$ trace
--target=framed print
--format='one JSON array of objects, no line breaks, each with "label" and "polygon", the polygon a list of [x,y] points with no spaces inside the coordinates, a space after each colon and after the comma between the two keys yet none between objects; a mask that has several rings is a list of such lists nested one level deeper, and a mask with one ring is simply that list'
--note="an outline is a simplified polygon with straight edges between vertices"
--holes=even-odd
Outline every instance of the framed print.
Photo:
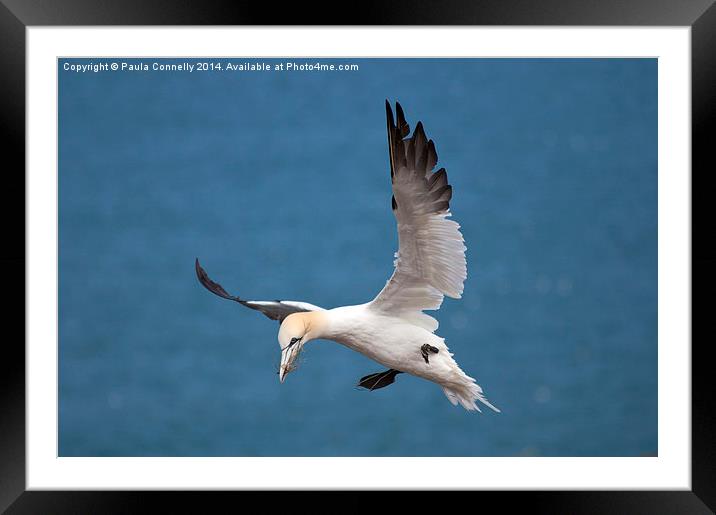
[{"label": "framed print", "polygon": [[[508,506],[547,512],[707,513],[716,505],[707,345],[692,332],[692,270],[702,270],[695,292],[711,286],[711,249],[692,243],[692,224],[711,227],[695,200],[706,188],[692,190],[694,171],[712,165],[708,135],[713,118],[713,45],[716,10],[709,1],[653,6],[552,1],[541,4],[449,2],[441,9],[396,3],[386,10],[364,10],[347,24],[290,10],[273,15],[255,8],[118,4],[106,11],[80,3],[6,2],[2,5],[5,154],[18,157],[16,196],[25,206],[6,205],[7,234],[18,241],[4,257],[11,282],[25,269],[24,343],[13,340],[5,364],[2,506],[12,512],[124,511],[150,497],[146,490],[174,491],[325,490],[465,490]],[[26,212],[22,235],[10,212]]]}]

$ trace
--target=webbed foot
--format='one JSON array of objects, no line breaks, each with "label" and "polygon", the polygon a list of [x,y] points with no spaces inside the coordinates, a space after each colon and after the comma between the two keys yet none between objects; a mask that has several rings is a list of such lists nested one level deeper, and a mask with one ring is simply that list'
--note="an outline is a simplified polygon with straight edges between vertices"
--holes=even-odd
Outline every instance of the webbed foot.
[{"label": "webbed foot", "polygon": [[386,371],[365,376],[361,378],[357,386],[365,388],[371,391],[377,389],[387,386],[393,383],[396,375],[403,372],[393,369],[391,369]]},{"label": "webbed foot", "polygon": [[428,363],[429,365],[429,353],[438,353],[439,351],[440,350],[436,347],[432,346],[429,344],[425,344],[421,346],[421,353],[427,365]]}]

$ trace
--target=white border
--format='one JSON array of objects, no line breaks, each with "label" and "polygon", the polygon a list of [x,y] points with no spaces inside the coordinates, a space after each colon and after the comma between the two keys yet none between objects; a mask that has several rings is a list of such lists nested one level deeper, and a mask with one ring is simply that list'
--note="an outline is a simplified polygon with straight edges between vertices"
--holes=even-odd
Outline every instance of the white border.
[{"label": "white border", "polygon": [[[292,488],[627,489],[690,489],[690,136],[690,31],[689,27],[653,28],[252,28],[58,28],[32,27],[27,30],[27,229],[27,489],[175,489]],[[120,56],[389,57],[501,57],[505,56],[544,57],[659,57],[659,210],[658,214],[659,284],[659,368],[659,457],[629,458],[114,458],[57,458],[57,298],[48,287],[57,284],[56,80],[58,56]],[[603,406],[594,406],[595,417],[610,405],[607,398]],[[395,41],[411,42],[396,48]]]}]

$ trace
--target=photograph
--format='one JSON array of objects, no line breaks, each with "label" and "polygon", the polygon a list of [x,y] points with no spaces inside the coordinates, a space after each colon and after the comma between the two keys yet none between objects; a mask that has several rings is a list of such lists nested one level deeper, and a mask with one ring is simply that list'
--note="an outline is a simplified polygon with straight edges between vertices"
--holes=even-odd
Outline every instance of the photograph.
[{"label": "photograph", "polygon": [[658,58],[447,58],[61,57],[57,59],[58,211],[58,457],[658,457]]}]

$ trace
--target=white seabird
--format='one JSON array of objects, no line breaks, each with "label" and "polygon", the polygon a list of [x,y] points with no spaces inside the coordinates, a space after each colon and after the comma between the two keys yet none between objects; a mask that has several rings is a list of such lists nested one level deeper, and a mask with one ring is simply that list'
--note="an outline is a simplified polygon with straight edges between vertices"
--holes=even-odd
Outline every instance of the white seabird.
[{"label": "white seabird", "polygon": [[439,309],[445,295],[460,299],[467,273],[464,240],[457,223],[451,219],[449,203],[453,193],[444,168],[433,172],[438,160],[433,141],[427,139],[421,121],[411,135],[400,104],[396,103],[397,125],[390,104],[386,99],[387,129],[393,197],[392,208],[398,224],[399,247],[394,264],[394,272],[376,298],[365,304],[326,309],[305,302],[287,301],[250,301],[228,294],[221,286],[210,279],[197,259],[195,265],[199,281],[212,293],[259,311],[280,323],[278,339],[281,348],[280,381],[284,381],[305,344],[314,339],[332,340],[360,353],[389,369],[360,378],[358,385],[372,391],[392,384],[399,373],[407,373],[437,383],[453,405],[461,404],[467,410],[479,410],[476,400],[499,412],[485,397],[480,386],[460,369],[442,338],[434,334],[439,322],[422,311]]}]

